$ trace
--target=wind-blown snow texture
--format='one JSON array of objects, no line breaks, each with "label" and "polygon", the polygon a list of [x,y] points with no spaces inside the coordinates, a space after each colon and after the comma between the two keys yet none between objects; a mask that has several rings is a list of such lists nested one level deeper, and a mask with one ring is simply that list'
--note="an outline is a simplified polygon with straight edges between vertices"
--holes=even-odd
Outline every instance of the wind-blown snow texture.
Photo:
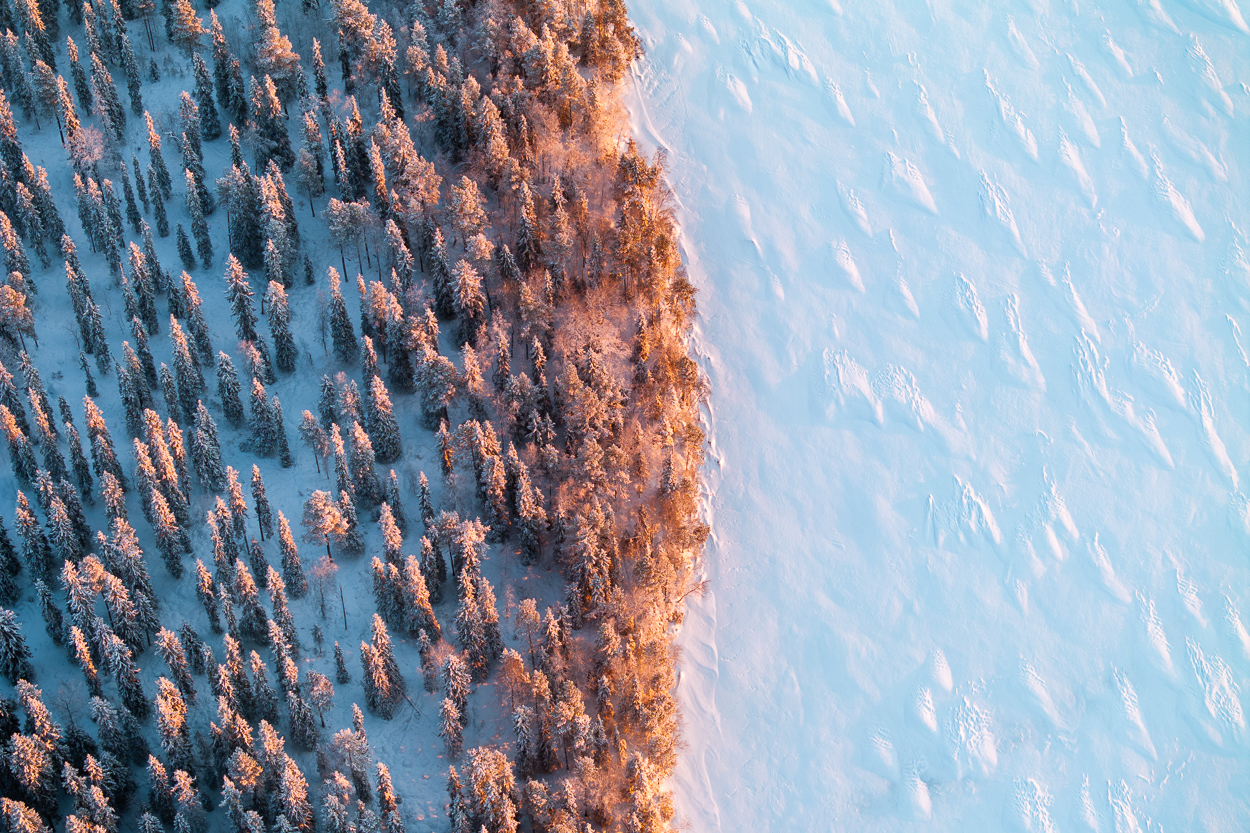
[{"label": "wind-blown snow texture", "polygon": [[1246,172],[1250,159],[1250,32],[1236,0],[975,3],[634,1],[630,9],[647,45],[631,106],[639,139],[667,150],[691,271],[701,290],[701,349],[713,391],[710,408],[708,592],[692,603],[680,640],[685,658],[680,687],[688,747],[677,775],[680,812],[697,830],[1250,830],[1250,682],[1250,505],[1243,476],[1250,447],[1250,368],[1242,326],[1250,326],[1250,251]]}]

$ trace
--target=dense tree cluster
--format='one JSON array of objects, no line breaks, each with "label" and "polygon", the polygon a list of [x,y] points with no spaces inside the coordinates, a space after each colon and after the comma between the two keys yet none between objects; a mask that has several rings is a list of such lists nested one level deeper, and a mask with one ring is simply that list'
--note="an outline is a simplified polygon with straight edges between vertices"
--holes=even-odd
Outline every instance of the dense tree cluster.
[{"label": "dense tree cluster", "polygon": [[[77,0],[0,4],[0,421],[17,490],[11,532],[0,518],[0,671],[17,695],[0,701],[0,826],[16,831],[267,831],[404,831],[406,814],[388,768],[374,759],[364,723],[430,707],[452,765],[444,775],[454,831],[668,830],[673,808],[663,785],[677,759],[672,632],[707,532],[697,513],[702,377],[688,353],[695,294],[683,271],[661,165],[618,138],[623,120],[610,92],[640,48],[620,0],[548,3],[332,0],[279,11],[272,0],[245,3],[250,31],[227,33],[209,1],[207,20],[186,0]],[[46,639],[67,653],[85,710],[57,695],[63,727],[43,699],[53,685],[31,650]],[[42,132],[67,163],[68,198],[60,198],[22,144]],[[542,607],[509,582],[552,572],[564,581],[561,601]],[[334,683],[322,645],[336,609],[360,642],[333,643]],[[482,735],[484,681],[495,680],[505,724]],[[371,586],[374,608],[362,619],[338,572]],[[435,485],[413,464],[425,447],[439,459]],[[148,86],[164,71],[181,76],[186,93]],[[422,680],[419,690],[400,658],[415,649]],[[68,367],[47,334],[76,341]],[[298,406],[296,446],[279,395]],[[326,726],[352,699],[351,729]],[[310,634],[325,675],[306,662]]]}]

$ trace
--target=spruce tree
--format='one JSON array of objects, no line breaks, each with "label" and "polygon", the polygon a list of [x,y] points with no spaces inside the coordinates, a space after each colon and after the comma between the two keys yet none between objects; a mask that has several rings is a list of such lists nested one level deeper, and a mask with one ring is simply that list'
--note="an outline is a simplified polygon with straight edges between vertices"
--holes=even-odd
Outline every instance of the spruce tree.
[{"label": "spruce tree", "polygon": [[226,296],[230,303],[232,316],[235,322],[239,340],[255,342],[259,338],[256,330],[257,320],[253,305],[253,294],[247,274],[238,260],[232,254],[227,257],[225,280],[227,286]]},{"label": "spruce tree", "polygon": [[94,97],[87,79],[86,73],[81,63],[77,46],[71,37],[67,37],[67,50],[71,65],[71,73],[79,107],[88,112],[93,109]]},{"label": "spruce tree", "polygon": [[411,635],[423,633],[432,633],[435,639],[441,638],[441,628],[434,613],[428,590],[427,582],[417,558],[409,555],[405,561],[401,577],[400,589],[404,604],[406,630]]},{"label": "spruce tree", "polygon": [[189,0],[168,0],[162,10],[166,15],[166,32],[171,42],[188,55],[197,51],[205,31],[202,23],[196,14]]},{"label": "spruce tree", "polygon": [[205,489],[211,492],[221,492],[225,483],[225,475],[216,423],[201,400],[196,403],[195,430],[192,435],[191,454],[196,474]]},{"label": "spruce tree", "polygon": [[202,561],[197,559],[197,581],[196,592],[204,608],[210,624],[211,630],[215,633],[221,633],[217,595],[212,577]]},{"label": "spruce tree", "polygon": [[267,291],[267,302],[269,306],[269,321],[275,349],[277,368],[284,373],[289,373],[295,370],[298,353],[290,327],[290,311],[286,294],[281,284],[271,281]]},{"label": "spruce tree", "polygon": [[195,79],[195,98],[199,108],[203,140],[212,141],[220,137],[222,131],[219,117],[213,95],[213,84],[207,67],[202,57],[197,52],[193,57],[193,67]]},{"label": "spruce tree", "polygon": [[4,431],[9,445],[11,461],[14,475],[20,479],[29,482],[33,482],[38,468],[30,440],[19,428],[14,417],[6,406],[0,405],[0,430]]},{"label": "spruce tree", "polygon": [[351,677],[346,665],[343,653],[337,641],[334,646],[336,673],[336,681],[342,686],[350,681]]},{"label": "spruce tree", "polygon": [[214,11],[210,11],[210,28],[212,41],[213,69],[213,82],[218,101],[228,110],[228,74],[229,66],[232,56],[223,28]]},{"label": "spruce tree", "polygon": [[252,432],[252,447],[254,452],[263,457],[271,455],[277,447],[277,432],[274,415],[263,385],[258,379],[253,378],[251,391],[249,424]]},{"label": "spruce tree", "polygon": [[353,422],[349,437],[350,443],[350,451],[349,458],[352,482],[355,494],[370,505],[375,505],[382,500],[382,489],[375,470],[375,455],[371,441],[358,422]]},{"label": "spruce tree", "polygon": [[7,530],[4,525],[2,516],[0,518],[0,571],[12,577],[18,574],[21,570],[21,564],[17,557],[17,553],[11,541]]},{"label": "spruce tree", "polygon": [[229,356],[223,352],[219,352],[217,366],[218,386],[217,391],[227,419],[232,426],[237,427],[243,424],[246,419],[241,399],[241,388],[237,373]]},{"label": "spruce tree", "polygon": [[171,677],[184,698],[192,702],[196,700],[196,691],[184,646],[175,633],[165,628],[161,628],[156,639],[157,649],[169,669]]},{"label": "spruce tree", "polygon": [[310,708],[306,700],[296,691],[287,691],[287,698],[291,735],[296,745],[303,749],[308,750],[315,748],[319,733]]},{"label": "spruce tree", "polygon": [[167,413],[174,417],[181,415],[181,408],[176,381],[173,372],[163,361],[159,371],[160,388],[167,407]]},{"label": "spruce tree", "polygon": [[386,503],[396,525],[402,534],[407,535],[408,523],[397,476],[394,469],[390,469],[386,483],[383,486],[383,498]]},{"label": "spruce tree", "polygon": [[[176,228],[176,233],[177,247],[180,260],[185,270],[196,269],[196,262],[190,241],[182,225],[178,224]],[[160,219],[163,214],[163,208],[158,208],[157,212],[158,228]],[[160,205],[158,196],[154,195],[154,200],[158,206]]]},{"label": "spruce tree", "polygon": [[[227,466],[227,486],[229,497],[229,504],[228,508],[230,527],[235,537],[241,540],[246,537],[248,509],[238,477],[238,473],[233,467]],[[219,510],[223,509],[219,505]]]},{"label": "spruce tree", "polygon": [[128,91],[132,111],[135,116],[141,116],[144,112],[142,97],[142,76],[129,38],[124,28],[120,32],[122,40],[122,61],[127,80]]},{"label": "spruce tree", "polygon": [[272,511],[266,493],[264,481],[258,466],[253,465],[252,472],[251,489],[254,502],[258,525],[262,540],[267,536],[272,537],[273,531]]},{"label": "spruce tree", "polygon": [[174,578],[180,578],[183,573],[181,558],[184,548],[185,531],[180,527],[164,496],[157,490],[153,489],[151,495],[153,522],[159,549],[167,569]]},{"label": "spruce tree", "polygon": [[84,375],[87,395],[95,397],[99,397],[98,387],[93,375],[87,362],[85,352],[79,352],[79,365]]},{"label": "spruce tree", "polygon": [[119,146],[125,144],[126,113],[121,104],[113,79],[98,55],[93,52],[91,57],[92,71],[92,90],[102,116],[104,125],[110,140]]},{"label": "spruce tree", "polygon": [[123,165],[122,170],[123,193],[125,202],[127,219],[136,233],[140,233],[142,219],[136,203],[134,191],[131,185],[129,175]]},{"label": "spruce tree", "polygon": [[0,674],[11,683],[15,683],[20,679],[30,680],[34,678],[33,668],[30,661],[31,655],[16,614],[10,610],[0,609]]},{"label": "spruce tree", "polygon": [[183,421],[190,422],[194,417],[201,394],[206,388],[206,384],[198,364],[193,356],[185,334],[175,318],[170,316],[170,335],[174,350],[174,370]]},{"label": "spruce tree", "polygon": [[190,216],[192,232],[196,242],[197,253],[204,268],[208,268],[212,265],[213,253],[213,247],[209,232],[209,228],[204,215],[205,210],[201,200],[200,188],[191,171],[187,170],[185,174],[187,189],[187,209]]},{"label": "spruce tree", "polygon": [[147,185],[143,174],[143,170],[138,161],[137,154],[132,153],[131,166],[130,170],[133,172],[135,189],[140,203],[143,207],[143,211],[146,212],[150,210]]},{"label": "spruce tree", "polygon": [[366,419],[370,426],[369,431],[378,462],[386,464],[393,463],[402,455],[402,442],[397,421],[395,417],[388,392],[380,377],[374,376],[370,382],[371,403],[372,407],[365,413]]},{"label": "spruce tree", "polygon": [[463,744],[463,730],[461,714],[452,700],[445,697],[440,708],[440,721],[439,736],[443,738],[448,758],[457,758],[461,752]]},{"label": "spruce tree", "polygon": [[531,484],[524,464],[519,464],[516,474],[515,499],[515,512],[520,531],[522,550],[522,563],[531,564],[539,557],[541,549],[541,533],[547,524],[547,516],[543,508],[541,492]]},{"label": "spruce tree", "polygon": [[187,705],[177,686],[164,676],[157,678],[157,694],[155,699],[156,721],[162,749],[170,766],[182,772],[192,767],[192,749],[187,718]]},{"label": "spruce tree", "polygon": [[145,112],[149,150],[149,169],[148,182],[154,195],[158,190],[164,200],[168,200],[172,194],[172,180],[163,158],[161,140],[150,114]]},{"label": "spruce tree", "polygon": [[20,397],[13,377],[0,362],[0,404],[9,409],[20,431],[24,434],[30,434],[30,428],[24,406]]},{"label": "spruce tree", "polygon": [[446,243],[441,229],[435,229],[431,248],[433,249],[432,279],[435,310],[440,318],[447,319],[454,317],[456,311],[454,290],[455,280]]},{"label": "spruce tree", "polygon": [[[152,188],[152,207],[158,235],[162,238],[169,237],[169,226],[164,197],[159,188]],[[190,244],[182,227],[178,223],[178,248],[180,257],[185,267],[190,269],[195,267],[195,262],[192,257],[188,266],[188,256],[190,252]]]},{"label": "spruce tree", "polygon": [[278,719],[278,702],[277,695],[269,681],[266,664],[257,652],[252,651],[250,657],[250,664],[253,680],[253,692],[254,712],[257,718],[272,723],[276,723]]},{"label": "spruce tree", "polygon": [[[265,588],[269,586],[269,573],[272,569],[269,565],[262,544],[253,536],[248,542],[248,564],[260,587]],[[276,608],[274,616],[278,615]],[[272,589],[270,593],[272,599]]]},{"label": "spruce tree", "polygon": [[255,641],[265,644],[269,641],[268,636],[267,617],[259,599],[259,593],[253,576],[242,560],[236,560],[235,568],[234,594],[238,599],[242,609],[242,616],[240,620],[241,633]]},{"label": "spruce tree", "polygon": [[111,474],[123,492],[128,489],[128,482],[117,459],[111,436],[103,415],[90,396],[84,398],[85,419],[88,436],[91,442],[93,467],[97,476],[103,476],[106,471]]},{"label": "spruce tree", "polygon": [[281,511],[278,511],[279,546],[282,556],[281,562],[283,579],[292,597],[301,598],[307,593],[307,582],[289,523]]},{"label": "spruce tree", "polygon": [[253,139],[256,149],[256,159],[258,167],[263,169],[271,159],[277,162],[282,172],[290,171],[294,164],[295,159],[281,104],[273,81],[267,74],[259,83],[254,77],[251,82],[251,111],[253,126]]},{"label": "spruce tree", "polygon": [[329,267],[328,274],[331,290],[330,330],[336,358],[343,362],[349,362],[357,355],[358,345],[340,288],[340,281],[338,273],[333,267]]}]

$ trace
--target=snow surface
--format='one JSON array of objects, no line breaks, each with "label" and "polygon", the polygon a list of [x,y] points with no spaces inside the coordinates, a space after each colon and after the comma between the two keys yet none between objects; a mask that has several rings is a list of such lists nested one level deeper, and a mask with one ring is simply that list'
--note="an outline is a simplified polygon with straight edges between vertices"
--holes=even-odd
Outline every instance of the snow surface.
[{"label": "snow surface", "polygon": [[1237,0],[911,2],[633,0],[629,8],[647,46],[629,99],[636,137],[665,151],[702,310],[698,347],[711,382],[707,592],[692,602],[679,641],[685,655],[679,686],[688,743],[676,777],[680,814],[694,830],[1250,830],[1250,750],[1245,711],[1250,669],[1250,503],[1241,480],[1250,450],[1250,367],[1242,328],[1250,319],[1250,266],[1245,172],[1250,162],[1250,33]]}]

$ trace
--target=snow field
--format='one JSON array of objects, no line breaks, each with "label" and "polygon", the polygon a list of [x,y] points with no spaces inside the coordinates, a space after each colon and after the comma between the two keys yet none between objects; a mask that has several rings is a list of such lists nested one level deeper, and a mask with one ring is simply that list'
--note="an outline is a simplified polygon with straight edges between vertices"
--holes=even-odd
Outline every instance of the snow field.
[{"label": "snow field", "polygon": [[1250,306],[1246,186],[1250,66],[1246,21],[1236,0],[1069,2],[700,3],[630,3],[646,48],[630,103],[638,140],[667,151],[690,271],[701,291],[700,354],[710,379],[707,592],[692,602],[680,639],[685,659],[679,685],[688,747],[677,774],[679,813],[697,830],[1240,830],[1250,826],[1250,740],[1246,736],[1250,509],[1241,478],[1250,447],[1250,367],[1241,328]]}]

